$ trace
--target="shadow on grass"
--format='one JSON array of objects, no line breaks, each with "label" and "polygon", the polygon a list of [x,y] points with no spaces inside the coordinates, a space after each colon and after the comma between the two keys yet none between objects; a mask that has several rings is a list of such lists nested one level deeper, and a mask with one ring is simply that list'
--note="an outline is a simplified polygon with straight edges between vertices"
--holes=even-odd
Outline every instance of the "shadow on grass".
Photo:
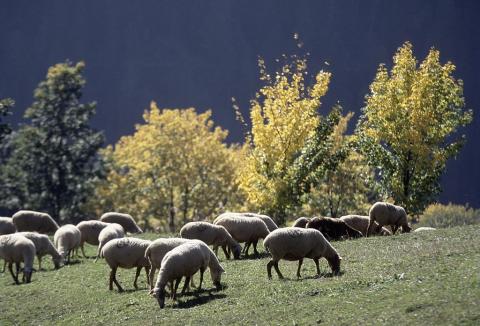
[{"label": "shadow on grass", "polygon": [[259,255],[251,254],[250,253],[247,257],[246,255],[242,256],[240,260],[255,260],[259,259],[268,258],[272,256],[269,253],[265,252],[261,253],[257,254]]},{"label": "shadow on grass", "polygon": [[215,290],[207,290],[202,289],[202,290],[193,292],[194,297],[189,299],[184,300],[182,299],[178,301],[176,305],[173,306],[173,308],[183,309],[187,309],[196,306],[205,304],[213,300],[226,298],[226,294],[222,293],[212,293],[217,291]]}]

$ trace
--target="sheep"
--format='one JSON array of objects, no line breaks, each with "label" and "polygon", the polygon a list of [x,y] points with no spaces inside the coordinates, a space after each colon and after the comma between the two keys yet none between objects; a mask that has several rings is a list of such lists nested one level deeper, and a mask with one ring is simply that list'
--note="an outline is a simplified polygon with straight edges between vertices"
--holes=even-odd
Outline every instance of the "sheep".
[{"label": "sheep", "polygon": [[351,238],[355,238],[362,237],[362,234],[356,230],[348,226],[344,221],[337,219],[326,217],[313,217],[306,225],[307,228],[312,228],[316,229],[322,233],[328,240],[339,240],[344,237]]},{"label": "sheep", "polygon": [[77,228],[81,231],[81,239],[80,246],[84,258],[87,258],[84,251],[84,244],[85,242],[92,245],[98,246],[99,242],[98,243],[98,238],[100,233],[105,227],[109,225],[109,223],[103,222],[96,220],[91,220],[87,221],[83,221],[77,224]]},{"label": "sheep", "polygon": [[262,219],[265,223],[266,224],[269,231],[270,232],[278,228],[277,224],[273,221],[273,219],[266,215],[244,212],[246,213],[232,212],[227,212],[218,216],[213,222],[214,224],[220,219],[225,216],[229,216],[238,215],[249,217],[256,217]]},{"label": "sheep", "polygon": [[310,220],[309,218],[305,217],[299,217],[301,218],[296,219],[293,224],[292,227],[306,228],[306,226]]},{"label": "sheep", "polygon": [[394,235],[399,227],[402,227],[402,231],[407,233],[411,231],[411,227],[408,225],[406,212],[403,207],[384,202],[377,202],[373,204],[369,211],[370,223],[367,232],[367,236],[370,236],[374,227],[374,223],[372,222],[376,222],[381,226],[391,225],[392,232]]},{"label": "sheep", "polygon": [[58,251],[63,258],[68,263],[70,263],[70,258],[73,257],[72,251],[80,246],[81,236],[80,230],[76,226],[72,224],[62,225],[55,233],[54,238],[54,243]]},{"label": "sheep", "polygon": [[149,275],[150,286],[150,290],[153,290],[153,280],[156,270],[161,268],[162,261],[166,253],[179,246],[192,240],[191,239],[179,238],[161,238],[153,241],[145,251],[145,256],[149,261],[151,269]]},{"label": "sheep", "polygon": [[12,220],[12,218],[8,217],[0,217],[0,235],[2,235],[14,233],[16,232],[16,228]]},{"label": "sheep", "polygon": [[48,236],[46,235],[33,232],[20,232],[20,234],[31,240],[35,244],[36,254],[38,261],[38,269],[41,270],[41,265],[42,257],[46,255],[51,255],[54,265],[55,269],[58,269],[63,259],[61,254],[57,250],[54,245],[50,240]]},{"label": "sheep", "polygon": [[272,279],[271,270],[273,265],[280,279],[284,278],[279,269],[278,264],[280,259],[292,261],[299,260],[297,272],[297,277],[300,278],[300,269],[304,258],[308,258],[313,259],[316,265],[317,275],[320,275],[319,259],[323,257],[327,259],[334,276],[340,274],[340,264],[342,259],[337,252],[319,231],[314,229],[306,229],[295,227],[287,227],[273,231],[264,239],[264,245],[267,251],[272,255],[272,259],[267,263],[267,270],[268,278]]},{"label": "sheep", "polygon": [[437,228],[429,227],[418,227],[420,228],[416,228],[416,229],[412,231],[415,232],[431,231],[437,230],[435,229]]},{"label": "sheep", "polygon": [[97,256],[95,260],[95,262],[97,261],[99,257],[102,257],[101,254],[103,246],[104,246],[110,241],[117,238],[122,238],[125,236],[125,232],[123,227],[119,224],[116,223],[112,223],[107,226],[100,231],[98,238],[98,243],[99,243],[97,252]]},{"label": "sheep", "polygon": [[[8,217],[0,217],[0,235],[15,233],[16,231],[15,225],[13,223],[12,219]],[[5,270],[7,262],[5,260],[2,271],[2,274]]]},{"label": "sheep", "polygon": [[[20,263],[24,262],[23,275],[23,283],[30,283],[33,270],[33,263],[35,255],[35,246],[33,242],[22,235],[15,233],[16,234],[0,235],[0,257],[4,259],[8,264],[8,268],[16,284],[20,284],[18,278],[18,274]],[[16,265],[17,273],[13,273],[12,266],[14,262]]]},{"label": "sheep", "polygon": [[101,254],[111,269],[109,281],[109,290],[113,290],[113,281],[117,287],[119,292],[123,292],[123,289],[116,278],[116,272],[118,267],[129,269],[135,267],[136,267],[136,274],[133,285],[138,290],[137,281],[142,268],[145,268],[147,279],[147,283],[150,284],[149,277],[150,264],[148,260],[145,256],[145,252],[147,248],[152,242],[152,241],[135,238],[120,238],[118,239],[113,239],[103,246]]},{"label": "sheep", "polygon": [[16,227],[17,231],[33,231],[46,234],[55,233],[59,228],[58,224],[54,221],[52,217],[48,214],[34,211],[24,210],[20,210],[12,216],[12,220]]},{"label": "sheep", "polygon": [[[182,290],[182,294],[184,293],[192,276],[198,271],[200,271],[200,283],[198,289],[200,289],[203,281],[204,270],[209,267],[212,280],[217,289],[220,289],[221,274],[225,272],[212,250],[203,242],[199,240],[191,240],[167,252],[162,261],[162,265],[156,283],[155,287],[151,292],[156,299],[161,309],[164,307],[166,290],[165,289],[168,282],[172,290],[172,299],[176,300],[176,293],[179,284],[184,275],[186,277],[185,284]],[[172,284],[175,280],[175,285]]]},{"label": "sheep", "polygon": [[[369,216],[355,215],[347,215],[340,217],[340,220],[344,221],[348,226],[360,232],[365,236],[367,236],[367,232],[370,220]],[[372,222],[374,223],[373,234],[380,235],[384,236],[391,235],[390,231],[384,227],[382,227],[376,222]]]},{"label": "sheep", "polygon": [[181,228],[180,232],[181,238],[194,239],[200,239],[208,245],[213,245],[213,249],[216,255],[218,254],[218,247],[221,246],[227,259],[230,259],[230,254],[227,250],[227,245],[232,251],[235,259],[239,258],[241,251],[241,246],[232,237],[224,227],[219,225],[215,225],[207,222],[197,222],[192,222],[188,223]]},{"label": "sheep", "polygon": [[253,243],[254,252],[255,256],[259,254],[257,250],[257,243],[260,238],[265,238],[269,233],[267,225],[259,218],[253,218],[235,214],[226,215],[222,214],[223,216],[215,221],[214,224],[224,226],[235,240],[240,243],[245,242],[245,255],[248,256],[249,247]]},{"label": "sheep", "polygon": [[132,216],[128,214],[124,214],[115,212],[110,212],[103,214],[100,219],[100,221],[110,223],[118,223],[124,228],[125,232],[134,233],[141,233],[143,232],[136,223]]}]

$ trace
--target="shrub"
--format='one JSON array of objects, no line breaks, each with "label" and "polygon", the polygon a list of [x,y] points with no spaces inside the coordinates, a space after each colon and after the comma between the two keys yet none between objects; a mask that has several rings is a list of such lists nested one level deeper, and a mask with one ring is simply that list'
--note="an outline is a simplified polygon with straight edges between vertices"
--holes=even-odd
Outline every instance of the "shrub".
[{"label": "shrub", "polygon": [[476,224],[480,222],[480,209],[475,209],[468,206],[458,205],[452,204],[444,205],[437,203],[429,206],[427,208],[421,216],[418,225],[421,226],[428,226],[438,228],[450,227],[462,225]]}]

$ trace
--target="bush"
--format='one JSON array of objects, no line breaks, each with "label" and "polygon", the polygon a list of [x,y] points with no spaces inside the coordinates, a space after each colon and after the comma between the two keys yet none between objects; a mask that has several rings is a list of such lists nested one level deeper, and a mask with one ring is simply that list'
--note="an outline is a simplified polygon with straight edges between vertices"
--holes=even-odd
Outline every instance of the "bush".
[{"label": "bush", "polygon": [[426,226],[438,228],[441,228],[480,223],[480,209],[475,209],[468,206],[458,205],[452,204],[444,205],[436,203],[429,206],[427,208],[421,216],[419,220],[418,226]]}]

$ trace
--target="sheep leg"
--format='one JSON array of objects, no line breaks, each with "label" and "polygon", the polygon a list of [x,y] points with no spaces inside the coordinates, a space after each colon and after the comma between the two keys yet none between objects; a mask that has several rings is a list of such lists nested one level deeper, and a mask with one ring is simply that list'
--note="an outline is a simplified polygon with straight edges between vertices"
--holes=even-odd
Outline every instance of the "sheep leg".
[{"label": "sheep leg", "polygon": [[395,234],[398,228],[398,226],[396,225],[391,225],[392,234]]},{"label": "sheep leg", "polygon": [[147,285],[150,285],[149,274],[150,268],[149,266],[145,266],[145,270],[146,274]]},{"label": "sheep leg", "polygon": [[218,256],[218,246],[216,245],[213,246],[213,250],[215,254],[215,256],[219,257]]},{"label": "sheep leg", "polygon": [[7,262],[5,260],[4,263],[2,273],[4,273],[6,269]]},{"label": "sheep leg", "polygon": [[297,278],[301,278],[300,271],[303,261],[303,258],[299,260],[299,262],[297,272]]},{"label": "sheep leg", "polygon": [[228,251],[227,250],[226,246],[224,245],[223,244],[222,249],[224,253],[226,258],[229,259],[230,259],[230,255]]},{"label": "sheep leg", "polygon": [[191,277],[189,276],[187,276],[185,280],[184,285],[181,292],[182,296],[185,293],[188,287]]},{"label": "sheep leg", "polygon": [[267,274],[269,279],[273,278],[272,277],[271,273],[271,269],[273,264],[273,260],[272,260],[268,262],[267,265]]},{"label": "sheep leg", "polygon": [[140,274],[142,267],[140,266],[138,266],[136,270],[136,273],[134,281],[134,288],[138,290],[137,281],[138,278]]},{"label": "sheep leg", "polygon": [[84,258],[89,258],[85,255],[84,248],[84,244],[83,242],[80,246],[82,253]]},{"label": "sheep leg", "polygon": [[150,290],[154,289],[153,288],[153,281],[156,270],[156,267],[153,267],[153,265],[149,273],[149,280]]},{"label": "sheep leg", "polygon": [[112,290],[112,286],[111,282],[113,281],[117,287],[119,292],[123,292],[123,289],[119,283],[116,278],[116,273],[117,267],[113,268],[112,267],[110,278],[111,279],[110,286],[110,290]]},{"label": "sheep leg", "polygon": [[13,272],[12,265],[11,261],[8,265],[8,268],[15,282],[15,284],[18,284],[16,285],[20,284],[18,280],[18,278]]},{"label": "sheep leg", "polygon": [[259,254],[259,252],[257,250],[257,246],[258,240],[256,240],[253,242],[254,254],[254,255],[258,256]]},{"label": "sheep leg", "polygon": [[317,258],[315,258],[314,261],[316,265],[317,275],[321,275],[320,274],[319,259]]},{"label": "sheep leg", "polygon": [[200,290],[202,286],[204,271],[206,270],[201,268],[200,271],[200,282],[198,287],[197,290]]},{"label": "sheep leg", "polygon": [[172,299],[175,300],[176,300],[176,293],[178,289],[179,284],[182,278],[182,277],[178,278],[177,278],[175,282],[175,285],[172,291]]},{"label": "sheep leg", "polygon": [[370,219],[368,229],[367,227],[367,232],[366,236],[369,237],[371,234],[374,227],[374,221]]},{"label": "sheep leg", "polygon": [[41,269],[41,263],[42,257],[39,255],[37,255],[39,270],[40,272]]},{"label": "sheep leg", "polygon": [[246,242],[244,249],[245,256],[248,256],[249,246],[250,248],[251,242]]}]

